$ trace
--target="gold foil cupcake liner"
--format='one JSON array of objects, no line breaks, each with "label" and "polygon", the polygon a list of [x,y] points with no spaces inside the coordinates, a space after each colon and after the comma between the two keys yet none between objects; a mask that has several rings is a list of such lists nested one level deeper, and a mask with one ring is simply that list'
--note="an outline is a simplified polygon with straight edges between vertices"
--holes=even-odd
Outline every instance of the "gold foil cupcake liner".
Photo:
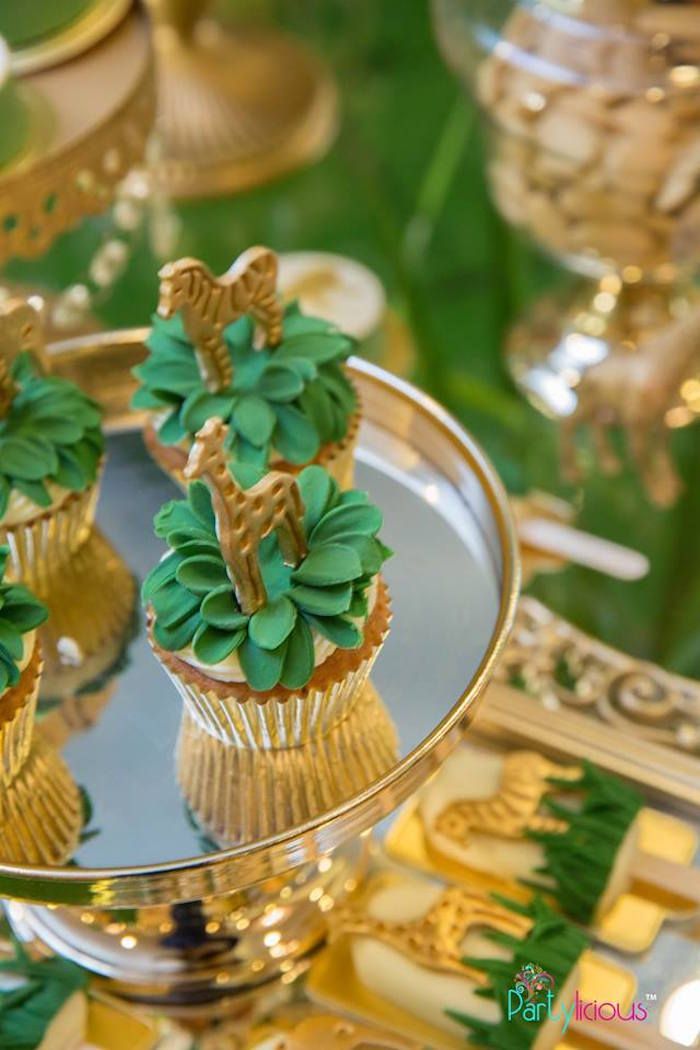
[{"label": "gold foil cupcake liner", "polygon": [[[354,458],[362,412],[358,409],[349,420],[348,431],[342,440],[324,445],[311,463],[324,466],[342,489],[352,488],[354,479]],[[147,423],[143,430],[144,442],[150,455],[162,470],[184,491],[188,488],[183,472],[188,456],[188,451],[178,445],[166,446],[159,441],[155,430],[151,423]],[[305,467],[282,461],[270,464],[270,469],[279,470],[286,473],[299,474]]]},{"label": "gold foil cupcake liner", "polygon": [[336,650],[315,672],[309,684],[297,693],[282,689],[265,693],[254,693],[246,683],[226,683],[217,681],[151,642],[157,657],[164,666],[194,721],[210,735],[234,747],[257,750],[298,747],[329,731],[349,714],[368,678],[388,632],[391,614],[387,586],[379,577],[375,606],[365,626],[365,642],[358,650]]},{"label": "gold foil cupcake liner", "polygon": [[49,619],[41,630],[44,670],[41,692],[42,699],[72,696],[76,691],[89,687],[100,688],[113,668],[117,666],[131,637],[136,615],[137,593],[136,583],[130,569],[96,526],[53,581],[45,600],[49,608]]},{"label": "gold foil cupcake liner", "polygon": [[22,672],[19,682],[0,697],[0,787],[4,789],[9,787],[28,757],[31,748],[34,720],[42,670],[42,658],[39,644],[35,641],[34,648],[29,662]]},{"label": "gold foil cupcake liner", "polygon": [[40,513],[28,521],[9,526],[0,526],[0,544],[8,544],[14,574],[36,593],[42,597],[47,594],[69,560],[85,542],[89,535],[95,515],[99,486],[97,482],[82,492],[69,492],[58,506]]},{"label": "gold foil cupcake liner", "polygon": [[38,865],[61,865],[73,856],[77,848],[82,824],[82,808],[79,790],[63,759],[36,733],[29,754],[9,786],[0,792],[0,855],[3,863]]},{"label": "gold foil cupcake liner", "polygon": [[367,682],[347,717],[329,732],[300,747],[267,750],[232,747],[203,730],[185,708],[177,749],[177,773],[183,796],[202,829],[220,846],[258,840],[301,824],[334,807],[365,789],[396,763],[398,740],[394,724],[371,682]]}]

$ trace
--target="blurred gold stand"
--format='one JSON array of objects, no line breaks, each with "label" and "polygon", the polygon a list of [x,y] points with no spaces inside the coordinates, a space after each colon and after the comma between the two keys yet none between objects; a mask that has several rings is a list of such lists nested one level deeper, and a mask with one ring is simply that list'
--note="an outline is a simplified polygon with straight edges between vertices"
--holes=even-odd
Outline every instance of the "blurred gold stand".
[{"label": "blurred gold stand", "polygon": [[337,125],[337,96],[334,83],[321,63],[299,43],[277,32],[246,29],[231,31],[204,16],[207,0],[147,0],[154,18],[159,100],[160,156],[155,165],[161,187],[173,197],[193,197],[239,192],[322,157],[334,137]]}]

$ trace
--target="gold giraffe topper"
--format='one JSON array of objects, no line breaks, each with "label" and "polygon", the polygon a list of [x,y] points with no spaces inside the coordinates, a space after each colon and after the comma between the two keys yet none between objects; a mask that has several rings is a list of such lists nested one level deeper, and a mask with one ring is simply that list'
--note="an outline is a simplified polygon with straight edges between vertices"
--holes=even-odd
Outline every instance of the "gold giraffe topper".
[{"label": "gold giraffe topper", "polygon": [[230,386],[233,376],[231,360],[223,335],[224,328],[249,312],[265,331],[266,344],[273,347],[278,345],[282,336],[283,309],[276,290],[278,266],[276,254],[265,247],[253,247],[244,252],[223,276],[216,278],[203,262],[192,258],[185,258],[165,265],[159,272],[160,281],[158,315],[167,319],[180,310],[186,333],[193,346],[203,382],[212,393]]},{"label": "gold giraffe topper", "polygon": [[504,838],[522,838],[527,831],[562,833],[568,828],[565,822],[549,814],[540,812],[543,798],[556,790],[549,781],[549,777],[575,782],[583,773],[579,767],[555,764],[536,752],[514,751],[505,756],[498,793],[486,799],[458,800],[451,803],[438,814],[434,826],[435,830],[458,844],[467,845],[471,832],[480,832]]},{"label": "gold giraffe topper", "polygon": [[220,418],[212,417],[197,433],[183,475],[190,481],[201,477],[210,489],[220,547],[242,611],[250,616],[266,602],[266,593],[259,563],[259,544],[266,536],[275,530],[285,563],[297,566],[306,553],[306,544],[303,526],[304,509],[296,479],[291,475],[280,472],[270,472],[260,481],[247,490],[241,487],[230,472],[225,444],[228,428]]},{"label": "gold giraffe topper", "polygon": [[10,299],[0,304],[0,419],[7,415],[17,390],[11,376],[11,366],[16,357],[24,351],[31,351],[43,373],[48,371],[41,322],[38,312],[27,302],[21,299]]},{"label": "gold giraffe topper", "polygon": [[442,973],[456,974],[467,977],[482,986],[489,981],[485,973],[463,962],[463,943],[468,931],[484,927],[522,939],[532,926],[532,921],[509,910],[481,894],[459,887],[453,887],[444,891],[428,911],[418,919],[402,922],[389,922],[374,917],[357,904],[340,904],[332,916],[332,937],[347,934],[375,939],[395,949],[421,966]]},{"label": "gold giraffe topper", "polygon": [[305,1019],[290,1032],[280,1033],[279,1042],[274,1044],[274,1050],[359,1050],[364,1047],[371,1047],[377,1050],[415,1050],[417,1044],[397,1036],[336,1017],[325,1015]]}]

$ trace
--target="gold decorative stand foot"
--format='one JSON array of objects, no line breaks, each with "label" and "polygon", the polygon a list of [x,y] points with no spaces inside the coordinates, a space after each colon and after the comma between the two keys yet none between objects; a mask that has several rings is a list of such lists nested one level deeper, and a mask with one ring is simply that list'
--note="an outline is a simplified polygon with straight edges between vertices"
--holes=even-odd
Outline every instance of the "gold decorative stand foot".
[{"label": "gold decorative stand foot", "polygon": [[202,3],[192,3],[186,20],[177,9],[183,6],[164,0],[150,0],[156,22],[155,31],[161,150],[155,169],[162,187],[174,197],[205,196],[242,191],[321,158],[334,137],[337,124],[337,99],[335,87],[327,71],[300,43],[275,32],[244,29],[231,31],[208,19],[196,19]]},{"label": "gold decorative stand foot", "polygon": [[233,995],[238,1010],[248,995],[276,980],[288,984],[305,971],[316,949],[326,939],[327,917],[340,900],[355,891],[367,868],[368,840],[364,836],[313,863],[306,864],[280,877],[270,878],[246,890],[206,898],[201,901],[120,912],[41,907],[12,903],[7,906],[9,918],[20,937],[82,964],[95,973],[109,979],[108,991],[131,1001],[162,1005],[172,1004],[183,1010],[211,1012],[212,1006]]},{"label": "gold decorative stand foot", "polygon": [[65,698],[87,689],[100,689],[111,670],[117,666],[131,635],[136,613],[137,590],[135,580],[126,564],[98,528],[94,527],[85,542],[51,582],[51,586],[43,597],[50,610],[49,619],[40,632],[45,665],[40,694],[41,699]]}]

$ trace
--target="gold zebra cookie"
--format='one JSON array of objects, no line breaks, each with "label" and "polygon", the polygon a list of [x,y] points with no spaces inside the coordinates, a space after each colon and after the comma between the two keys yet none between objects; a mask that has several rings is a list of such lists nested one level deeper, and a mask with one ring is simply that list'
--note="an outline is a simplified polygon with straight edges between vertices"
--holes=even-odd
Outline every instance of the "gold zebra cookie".
[{"label": "gold zebra cookie", "polygon": [[[587,762],[579,765],[559,763],[531,750],[502,751],[472,742],[462,745],[420,795],[413,811],[405,813],[388,837],[388,852],[457,881],[473,882],[475,873],[484,885],[511,884],[521,898],[536,887],[549,896],[566,915],[592,929],[597,937],[625,951],[643,951],[652,943],[669,911],[689,911],[700,897],[700,877],[690,864],[697,847],[697,837],[688,824],[645,807],[643,797],[629,784]],[[416,851],[416,834],[424,846]]]},{"label": "gold zebra cookie", "polygon": [[232,460],[294,474],[310,462],[324,465],[344,488],[352,485],[354,452],[360,416],[357,395],[343,365],[355,347],[355,340],[326,320],[303,313],[295,301],[283,306],[277,290],[278,260],[269,248],[257,247],[244,252],[223,277],[215,277],[203,262],[188,258],[167,264],[160,272],[160,296],[148,342],[149,356],[135,371],[140,387],[133,399],[134,407],[147,409],[150,417],[144,431],[145,442],[155,461],[181,485],[183,469],[196,434],[210,417],[218,417],[228,425],[227,453]]}]

